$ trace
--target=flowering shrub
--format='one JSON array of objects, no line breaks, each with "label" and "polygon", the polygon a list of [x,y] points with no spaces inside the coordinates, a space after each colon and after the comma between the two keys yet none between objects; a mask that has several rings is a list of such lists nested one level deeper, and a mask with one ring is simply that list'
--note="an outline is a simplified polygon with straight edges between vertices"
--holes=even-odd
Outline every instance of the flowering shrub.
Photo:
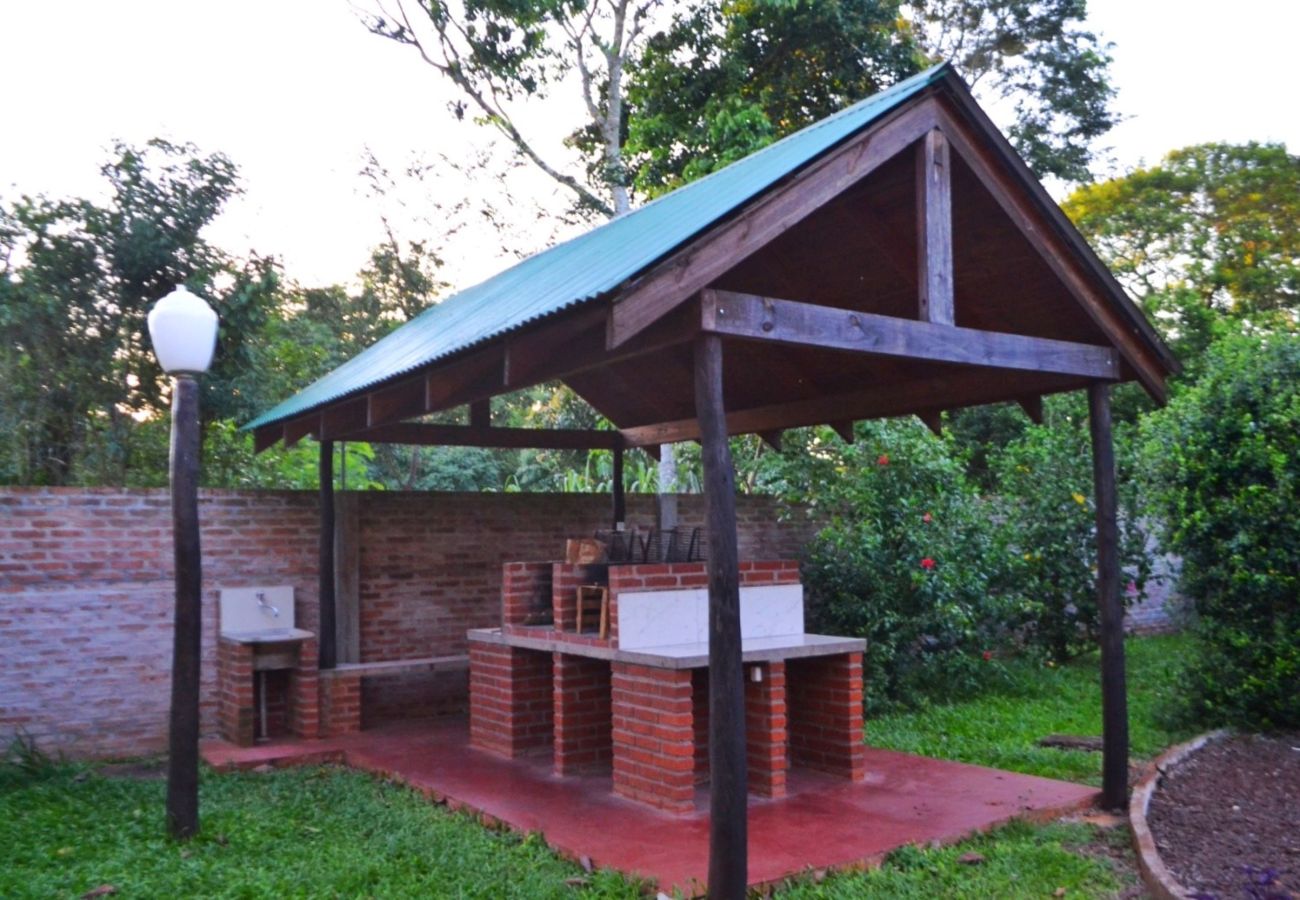
[{"label": "flowering shrub", "polygon": [[[1018,608],[1024,617],[1018,624],[1024,643],[1045,653],[1050,660],[1060,662],[1095,646],[1100,622],[1096,591],[1095,509],[1092,499],[1093,477],[1090,441],[1082,398],[1068,397],[1049,405],[1050,421],[1043,426],[1031,426],[996,455],[993,464],[997,506],[1015,550],[1010,577],[1022,601]],[[1137,494],[1132,468],[1134,458],[1121,432],[1117,437],[1117,478],[1120,506],[1119,523],[1121,563],[1127,573],[1124,600],[1137,600],[1150,569],[1136,504]]]},{"label": "flowering shrub", "polygon": [[809,506],[813,515],[828,523],[806,551],[803,571],[812,630],[866,637],[865,663],[869,709],[915,701],[925,694],[952,696],[977,690],[1002,671],[991,651],[1015,637],[1008,623],[1021,622],[1026,614],[1008,588],[1011,555],[1004,534],[944,443],[913,421],[858,424],[856,444],[845,445],[828,430],[809,430],[801,447],[788,432],[786,453],[764,469],[762,487]]},{"label": "flowering shrub", "polygon": [[1143,429],[1152,496],[1167,526],[1163,541],[1167,549],[1182,556],[1181,588],[1194,604],[1195,653],[1189,658],[1184,680],[1185,711],[1204,721],[1268,728],[1300,727],[1300,508],[1300,336],[1275,335],[1267,338],[1235,337],[1218,342],[1207,356],[1203,376],[1164,410],[1149,417]]}]

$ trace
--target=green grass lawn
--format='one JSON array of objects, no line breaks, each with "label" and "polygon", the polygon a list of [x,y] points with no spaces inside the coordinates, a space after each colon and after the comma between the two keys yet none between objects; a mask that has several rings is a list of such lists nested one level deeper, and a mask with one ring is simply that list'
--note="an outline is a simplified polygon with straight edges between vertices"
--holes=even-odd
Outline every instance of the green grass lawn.
[{"label": "green grass lawn", "polygon": [[[77,897],[102,885],[113,885],[117,897],[464,897],[469,898],[636,897],[646,888],[610,872],[588,873],[551,853],[540,840],[487,829],[410,791],[356,773],[329,767],[247,774],[205,774],[202,789],[202,835],[182,846],[163,837],[163,782],[106,776],[86,767],[52,765],[34,773],[0,765],[0,898]],[[796,880],[777,893],[784,897],[1049,897],[1062,887],[1067,897],[1111,897],[1132,879],[1110,861],[1125,832],[1101,833],[1086,824],[1012,825],[950,848],[899,850],[879,870]],[[1097,734],[1100,729],[1096,661],[1086,660],[1056,670],[1014,662],[1006,691],[971,701],[872,720],[868,740],[877,745],[1045,775],[1097,782],[1100,755],[1035,748],[1034,741],[1047,733]],[[1182,735],[1167,734],[1153,723],[1155,704],[1170,687],[1171,669],[1184,644],[1174,637],[1130,640],[1130,704],[1135,755],[1148,756]],[[958,861],[970,851],[984,857],[976,866]]]},{"label": "green grass lawn", "polygon": [[[1037,740],[1050,734],[1101,735],[1100,693],[1097,654],[1092,654],[1057,668],[1015,659],[1007,663],[1008,681],[1004,689],[973,700],[946,705],[933,705],[921,711],[878,717],[867,721],[867,742],[874,746],[1096,785],[1100,784],[1101,754],[1037,747]],[[1164,729],[1158,723],[1158,708],[1174,689],[1173,678],[1188,642],[1181,635],[1128,639],[1126,647],[1131,749],[1134,759],[1146,759],[1191,735]]]}]

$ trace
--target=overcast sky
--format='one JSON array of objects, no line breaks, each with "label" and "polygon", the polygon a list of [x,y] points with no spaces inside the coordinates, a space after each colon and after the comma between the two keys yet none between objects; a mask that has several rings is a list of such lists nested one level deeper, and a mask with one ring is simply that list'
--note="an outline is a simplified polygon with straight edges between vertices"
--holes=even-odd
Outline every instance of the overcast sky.
[{"label": "overcast sky", "polygon": [[[254,249],[281,257],[290,276],[309,284],[352,278],[382,235],[379,217],[386,209],[410,238],[423,235],[431,194],[449,203],[468,190],[462,178],[433,179],[427,189],[405,193],[406,209],[376,200],[358,176],[368,147],[389,168],[400,169],[414,158],[465,157],[485,142],[481,128],[451,120],[445,107],[450,94],[412,53],[366,33],[346,0],[117,0],[50,0],[42,3],[0,0],[0,69],[4,114],[0,153],[0,197],[30,192],[72,197],[92,194],[114,137],[138,144],[159,135],[227,153],[240,168],[247,194],[232,205],[208,236],[234,254]],[[1300,149],[1300,103],[1292,97],[1294,41],[1300,30],[1300,4],[1282,0],[1240,0],[1227,6],[1202,0],[1089,0],[1092,26],[1114,44],[1114,80],[1120,91],[1118,107],[1128,118],[1107,139],[1122,170],[1181,146],[1206,141],[1278,140]],[[494,240],[461,237],[449,262],[451,279],[464,287],[503,266]],[[565,118],[539,103],[525,118],[553,144]],[[552,233],[521,213],[519,249],[534,250]],[[547,203],[553,188],[540,179],[523,185]]]}]

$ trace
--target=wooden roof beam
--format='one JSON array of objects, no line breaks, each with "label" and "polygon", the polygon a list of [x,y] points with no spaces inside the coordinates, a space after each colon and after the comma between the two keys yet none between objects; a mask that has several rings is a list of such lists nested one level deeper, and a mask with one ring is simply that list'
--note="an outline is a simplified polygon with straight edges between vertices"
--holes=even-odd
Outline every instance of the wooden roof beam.
[{"label": "wooden roof beam", "polygon": [[1120,373],[1118,353],[1107,347],[959,327],[732,292],[707,290],[701,293],[701,330],[738,338],[856,352],[904,359],[1086,377],[1093,380],[1118,380]]},{"label": "wooden roof beam", "polygon": [[[924,381],[881,385],[849,392],[732,411],[727,414],[728,434],[758,433],[779,428],[786,429],[820,424],[833,420],[842,421],[846,414],[856,420],[895,417],[936,409],[954,409],[1007,400],[1006,386],[952,374]],[[694,418],[673,421],[624,429],[622,433],[629,446],[640,447],[698,439],[700,427]],[[1042,389],[1047,393],[1083,388],[1092,381],[1086,377],[1044,375]]]},{"label": "wooden roof beam", "polygon": [[317,435],[319,440],[324,441],[342,440],[350,432],[365,428],[367,416],[367,399],[363,396],[327,407],[320,414],[320,425]]},{"label": "wooden roof beam", "polygon": [[425,446],[459,446],[512,449],[615,449],[622,446],[622,439],[618,431],[586,430],[558,430],[408,423],[393,423],[370,428],[361,429],[335,439],[341,440]]},{"label": "wooden roof beam", "polygon": [[[1052,223],[1035,209],[1024,193],[1020,179],[1015,178],[998,163],[988,143],[973,139],[963,124],[941,106],[939,112],[939,127],[947,138],[953,152],[963,160],[1025,238],[1122,355],[1152,398],[1163,404],[1168,397],[1162,364],[1157,360],[1139,326],[1130,325],[1119,320],[1119,313],[1074,262],[1078,255],[1085,255],[1090,251],[1070,249],[1060,240]],[[1114,302],[1132,303],[1126,297]]]},{"label": "wooden roof beam", "polygon": [[255,455],[273,446],[283,437],[284,429],[282,423],[276,423],[256,428],[253,434]]},{"label": "wooden roof beam", "polygon": [[1036,425],[1042,425],[1044,420],[1043,411],[1043,401],[1041,396],[1034,395],[1024,397],[1020,397],[1017,401],[1029,419]]},{"label": "wooden roof beam", "polygon": [[616,300],[610,318],[607,345],[612,348],[622,345],[744,259],[856,184],[937,126],[938,101],[925,97],[878,122],[820,160],[797,173],[778,189],[765,193],[738,214],[670,256],[627,287]]},{"label": "wooden roof beam", "polygon": [[920,320],[950,326],[955,323],[952,227],[952,196],[948,139],[937,129],[929,131],[917,147],[916,187],[917,219],[918,307]]},{"label": "wooden roof beam", "polygon": [[311,434],[319,434],[321,417],[319,413],[313,413],[299,418],[289,420],[283,424],[285,448],[290,448],[294,446],[305,437]]},{"label": "wooden roof beam", "polygon": [[918,418],[936,437],[942,437],[942,423],[941,412],[935,411],[923,411],[916,414]]},{"label": "wooden roof beam", "polygon": [[846,444],[851,444],[855,442],[854,422],[851,420],[830,421],[829,425]]},{"label": "wooden roof beam", "polygon": [[782,429],[773,429],[758,433],[760,439],[773,450],[779,453],[782,449]]}]

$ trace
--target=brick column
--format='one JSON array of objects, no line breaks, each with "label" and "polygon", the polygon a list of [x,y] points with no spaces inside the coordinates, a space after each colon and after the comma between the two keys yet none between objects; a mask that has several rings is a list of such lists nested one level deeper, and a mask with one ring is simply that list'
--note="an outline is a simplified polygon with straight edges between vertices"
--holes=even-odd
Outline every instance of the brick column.
[{"label": "brick column", "polygon": [[320,695],[319,708],[321,737],[327,737],[356,733],[361,730],[361,675],[337,670],[323,670],[320,674]]},{"label": "brick column", "polygon": [[253,671],[252,665],[253,655],[252,645],[221,639],[218,643],[218,671],[219,693],[218,716],[220,732],[224,739],[239,746],[253,746],[255,738],[255,705]]},{"label": "brick column", "polygon": [[691,672],[621,663],[612,663],[613,765],[614,791],[622,796],[673,812],[691,812],[694,808],[694,752]]},{"label": "brick column", "polygon": [[790,754],[792,763],[859,781],[865,779],[865,750],[863,742],[863,708],[862,653],[857,652],[833,656],[787,661],[787,686]]},{"label": "brick column", "polygon": [[507,562],[502,568],[502,626],[543,624],[551,621],[553,604],[551,582],[553,564],[549,562]]},{"label": "brick column", "polygon": [[553,656],[554,771],[558,776],[608,768],[612,756],[611,677],[610,662],[556,652]]},{"label": "brick column", "polygon": [[470,641],[470,737],[472,746],[511,758],[545,752],[551,746],[553,725],[552,662],[550,654],[479,641]]},{"label": "brick column", "polygon": [[319,738],[319,673],[318,642],[314,637],[301,642],[298,652],[298,662],[290,674],[290,729],[295,736],[306,739]]},{"label": "brick column", "polygon": [[[785,796],[788,765],[787,746],[786,681],[785,662],[775,661],[746,667],[746,724],[748,783],[750,792],[763,796],[778,798]],[[749,676],[754,669],[760,671],[762,680],[756,683]]]}]

